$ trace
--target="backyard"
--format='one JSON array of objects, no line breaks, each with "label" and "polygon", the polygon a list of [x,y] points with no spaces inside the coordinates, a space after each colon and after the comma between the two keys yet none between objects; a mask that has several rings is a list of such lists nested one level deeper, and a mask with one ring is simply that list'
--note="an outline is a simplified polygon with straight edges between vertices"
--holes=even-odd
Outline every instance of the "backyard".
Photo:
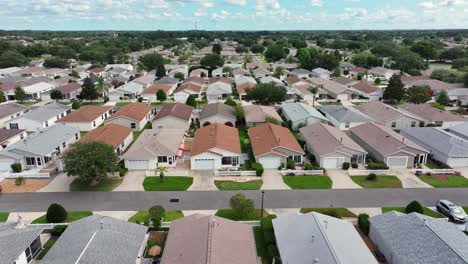
[{"label": "backyard", "polygon": [[193,181],[192,177],[171,176],[166,178],[165,176],[162,182],[159,177],[147,177],[144,179],[143,186],[145,191],[185,191],[192,185]]},{"label": "backyard", "polygon": [[216,187],[220,190],[259,190],[264,182],[261,180],[255,180],[243,182],[228,181],[224,181],[216,180],[215,183]]},{"label": "backyard", "polygon": [[402,184],[398,177],[391,175],[377,175],[375,179],[370,179],[369,180],[367,176],[351,176],[351,179],[357,184],[364,188],[402,188]]},{"label": "backyard", "polygon": [[248,151],[248,147],[250,143],[247,127],[243,126],[239,126],[241,127],[238,127],[238,131],[241,148],[241,150],[243,153],[247,153]]},{"label": "backyard", "polygon": [[283,180],[290,188],[295,189],[330,189],[332,186],[332,180],[327,176],[283,176]]},{"label": "backyard", "polygon": [[104,192],[111,191],[121,184],[121,182],[124,180],[120,178],[107,178],[103,179],[98,183],[94,185],[90,185],[86,183],[81,182],[79,179],[75,179],[70,185],[70,191],[74,192],[87,191],[100,191]]}]

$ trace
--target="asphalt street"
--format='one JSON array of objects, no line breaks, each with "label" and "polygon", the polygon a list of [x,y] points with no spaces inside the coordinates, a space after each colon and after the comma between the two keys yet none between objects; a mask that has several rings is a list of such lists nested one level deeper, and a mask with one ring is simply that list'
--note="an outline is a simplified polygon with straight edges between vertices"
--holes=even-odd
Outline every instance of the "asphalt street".
[{"label": "asphalt street", "polygon": [[[259,208],[261,203],[261,191],[184,191],[186,192],[78,192],[56,193],[22,193],[0,194],[0,211],[9,212],[34,212],[45,211],[51,203],[59,203],[69,210],[114,211],[128,211],[145,210],[154,205],[161,205],[170,210],[215,210],[229,207],[229,200],[234,194],[241,192],[253,199]],[[438,199],[448,199],[460,205],[468,205],[468,188],[419,188],[417,189],[369,189],[319,190],[266,190],[264,197],[264,208],[343,207],[349,207],[353,208],[368,207],[402,206],[407,204],[411,201],[416,200],[427,206],[434,206]],[[178,202],[171,202],[170,199],[178,199]]]}]

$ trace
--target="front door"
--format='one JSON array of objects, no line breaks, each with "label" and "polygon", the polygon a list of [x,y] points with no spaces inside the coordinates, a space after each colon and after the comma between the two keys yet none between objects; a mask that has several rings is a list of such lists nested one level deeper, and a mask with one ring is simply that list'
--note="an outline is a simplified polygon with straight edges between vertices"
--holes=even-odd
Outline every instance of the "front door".
[{"label": "front door", "polygon": [[168,164],[171,165],[173,164],[173,157],[169,157],[168,160]]}]

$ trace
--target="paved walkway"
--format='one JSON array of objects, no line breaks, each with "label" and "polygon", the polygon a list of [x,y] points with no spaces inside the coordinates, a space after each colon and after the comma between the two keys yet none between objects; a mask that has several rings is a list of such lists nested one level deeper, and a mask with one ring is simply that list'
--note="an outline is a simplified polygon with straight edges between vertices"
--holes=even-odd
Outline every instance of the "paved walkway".
[{"label": "paved walkway", "polygon": [[144,191],[143,182],[145,178],[145,172],[143,171],[130,171],[125,175],[124,179],[120,185],[112,191]]},{"label": "paved walkway", "polygon": [[468,167],[459,167],[455,168],[455,171],[457,171],[461,172],[461,176],[462,175],[466,178],[468,178]]},{"label": "paved walkway", "polygon": [[350,177],[347,171],[340,169],[327,169],[326,174],[330,177],[333,182],[332,187],[332,189],[362,189],[362,187],[354,182]]},{"label": "paved walkway", "polygon": [[92,213],[103,216],[106,216],[121,220],[126,221],[137,212],[135,211],[96,211]]},{"label": "paved walkway", "polygon": [[21,216],[22,222],[25,224],[29,224],[34,220],[39,217],[45,214],[47,212],[11,212],[6,222],[15,223],[13,222],[18,222],[18,216]]},{"label": "paved walkway", "polygon": [[262,178],[263,180],[263,184],[261,188],[263,190],[283,190],[292,189],[287,185],[285,184],[281,175],[279,171],[278,170],[270,169],[266,169],[263,174]]},{"label": "paved walkway", "polygon": [[296,214],[300,212],[300,208],[278,208],[276,209],[266,209],[266,211],[270,214],[274,214],[278,216],[278,217],[283,215]]},{"label": "paved walkway", "polygon": [[396,170],[391,170],[389,174],[394,175],[398,177],[402,183],[403,188],[432,188],[432,186],[422,181],[416,176],[408,169],[400,169]]},{"label": "paved walkway", "polygon": [[214,172],[212,171],[194,171],[192,172],[193,178],[193,184],[189,187],[188,191],[201,191],[214,190],[218,190],[214,183],[214,177],[215,179]]},{"label": "paved walkway", "polygon": [[216,210],[184,210],[181,212],[185,215],[183,216],[189,216],[195,214],[209,215],[213,215],[218,211]]},{"label": "paved walkway", "polygon": [[37,191],[38,192],[69,192],[70,190],[70,184],[77,178],[75,177],[70,177],[63,173],[61,173],[58,175],[46,186]]}]

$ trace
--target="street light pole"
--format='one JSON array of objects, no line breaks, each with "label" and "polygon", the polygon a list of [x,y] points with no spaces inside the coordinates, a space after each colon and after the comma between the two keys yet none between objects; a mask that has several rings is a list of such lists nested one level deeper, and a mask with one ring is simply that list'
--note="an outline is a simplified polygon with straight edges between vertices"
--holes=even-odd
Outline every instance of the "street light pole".
[{"label": "street light pole", "polygon": [[[261,191],[261,218],[260,220],[264,219],[263,218],[264,202],[264,196],[265,192],[263,191]],[[260,223],[262,227],[262,220]]]}]

